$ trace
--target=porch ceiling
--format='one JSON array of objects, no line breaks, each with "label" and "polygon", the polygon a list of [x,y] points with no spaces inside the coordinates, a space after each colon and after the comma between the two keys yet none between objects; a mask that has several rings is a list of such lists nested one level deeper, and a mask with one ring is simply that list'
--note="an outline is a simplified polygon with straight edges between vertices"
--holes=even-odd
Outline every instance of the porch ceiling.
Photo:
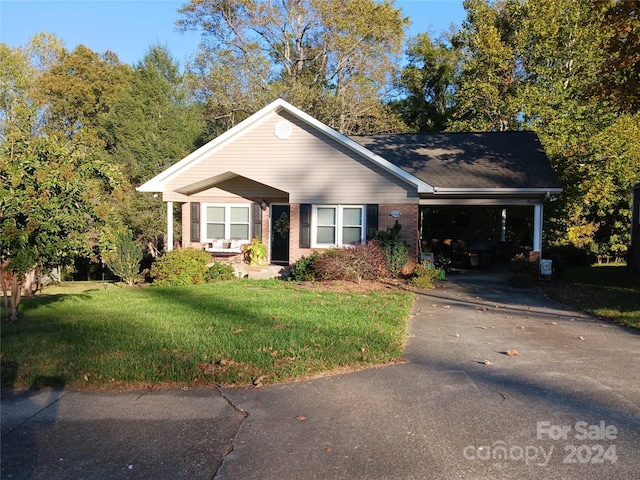
[{"label": "porch ceiling", "polygon": [[218,188],[236,194],[243,196],[247,195],[247,190],[255,190],[254,196],[284,197],[288,197],[288,193],[231,171],[228,171],[184,186],[176,190],[176,192],[185,195],[195,195],[213,188]]}]

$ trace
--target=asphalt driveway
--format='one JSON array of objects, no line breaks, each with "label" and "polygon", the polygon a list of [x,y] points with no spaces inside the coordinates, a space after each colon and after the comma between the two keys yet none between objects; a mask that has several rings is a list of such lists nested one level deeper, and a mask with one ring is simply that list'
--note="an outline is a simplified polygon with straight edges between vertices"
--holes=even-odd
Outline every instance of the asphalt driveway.
[{"label": "asphalt driveway", "polygon": [[406,363],[254,390],[244,389],[110,393],[93,393],[44,390],[16,395],[2,392],[2,478],[201,479],[620,479],[640,478],[640,338],[638,332],[608,324],[556,305],[535,290],[510,289],[501,277],[468,275],[450,279],[436,289],[417,293],[406,344]]},{"label": "asphalt driveway", "polygon": [[482,275],[455,278],[436,289],[417,294],[406,347],[407,363],[259,390],[223,390],[223,395],[248,415],[235,440],[234,449],[219,468],[217,479],[366,479],[625,479],[640,478],[640,338],[636,332],[608,324],[563,308],[535,291],[508,288],[503,277]]}]

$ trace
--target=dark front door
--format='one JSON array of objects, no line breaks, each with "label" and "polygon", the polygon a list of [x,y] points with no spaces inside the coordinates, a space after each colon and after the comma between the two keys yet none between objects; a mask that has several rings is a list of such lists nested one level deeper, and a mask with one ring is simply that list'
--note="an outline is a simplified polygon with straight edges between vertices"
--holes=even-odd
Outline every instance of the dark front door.
[{"label": "dark front door", "polygon": [[285,264],[289,264],[289,231],[290,209],[289,205],[271,205],[271,263]]}]

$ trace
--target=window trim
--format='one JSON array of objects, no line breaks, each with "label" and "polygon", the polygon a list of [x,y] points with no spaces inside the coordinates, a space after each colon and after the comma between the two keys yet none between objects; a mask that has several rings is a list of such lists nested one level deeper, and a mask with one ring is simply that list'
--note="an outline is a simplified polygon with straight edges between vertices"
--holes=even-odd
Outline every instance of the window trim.
[{"label": "window trim", "polygon": [[[311,211],[311,248],[349,247],[357,244],[343,244],[344,213],[344,209],[354,208],[360,209],[361,213],[360,238],[360,246],[366,242],[366,205],[338,204],[313,204]],[[333,208],[336,212],[336,221],[335,225],[336,233],[334,238],[335,242],[330,244],[326,243],[318,243],[317,239],[318,219],[318,208]],[[347,225],[352,228],[355,225]]]},{"label": "window trim", "polygon": [[[251,203],[231,203],[211,202],[207,203],[202,203],[201,216],[201,242],[209,242],[217,240],[231,241],[231,207],[240,207],[248,209],[248,213],[246,225],[248,226],[248,239],[237,239],[240,241],[246,242],[251,240],[252,232],[252,218]],[[207,221],[207,207],[225,207],[224,238],[220,239],[216,238],[209,238],[207,235],[207,227],[210,222]],[[246,223],[233,222],[233,224],[244,224]]]}]

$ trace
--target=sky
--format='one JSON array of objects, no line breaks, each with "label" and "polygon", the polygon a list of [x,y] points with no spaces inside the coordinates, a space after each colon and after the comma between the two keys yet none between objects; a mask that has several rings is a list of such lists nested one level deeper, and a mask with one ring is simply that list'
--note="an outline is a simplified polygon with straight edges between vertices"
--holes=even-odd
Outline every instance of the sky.
[{"label": "sky", "polygon": [[[199,32],[177,32],[174,23],[178,18],[177,10],[188,0],[0,0],[0,41],[12,47],[24,46],[32,36],[40,32],[54,33],[63,40],[67,49],[71,50],[80,43],[99,54],[111,49],[123,63],[133,64],[140,61],[151,46],[157,44],[167,47],[172,56],[183,65],[197,49],[200,39]],[[412,25],[408,33],[409,37],[426,31],[434,38],[453,23],[460,26],[465,17],[462,0],[396,0],[395,6],[402,9],[404,15],[411,18]]]}]

